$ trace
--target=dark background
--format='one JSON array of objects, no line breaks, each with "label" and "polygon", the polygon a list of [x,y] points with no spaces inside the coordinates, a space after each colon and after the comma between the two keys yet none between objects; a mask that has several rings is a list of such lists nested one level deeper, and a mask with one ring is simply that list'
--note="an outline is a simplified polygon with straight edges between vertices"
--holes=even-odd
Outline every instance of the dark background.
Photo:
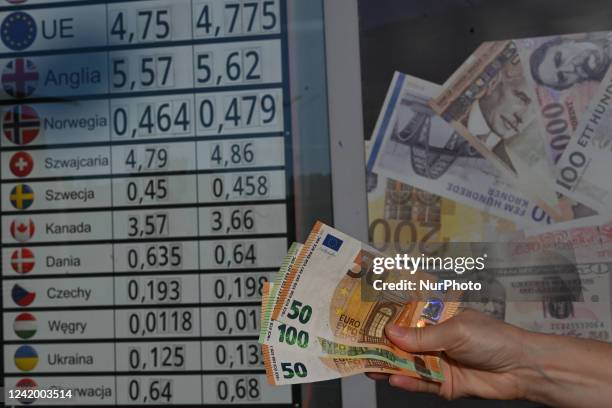
[{"label": "dark background", "polygon": [[483,41],[497,40],[580,32],[612,30],[612,0],[358,0],[360,17],[360,39],[365,131],[366,139],[370,137],[394,71],[399,71],[437,83],[442,84]]},{"label": "dark background", "polygon": [[[399,71],[441,84],[453,73],[479,44],[486,41],[580,32],[612,30],[612,0],[359,0],[360,38],[365,137],[369,140],[394,71]],[[377,384],[377,405],[381,408],[435,407],[472,408],[497,407],[534,407],[539,405],[525,402],[506,402],[466,399],[450,402],[434,396],[402,392],[391,387],[383,380]]]}]

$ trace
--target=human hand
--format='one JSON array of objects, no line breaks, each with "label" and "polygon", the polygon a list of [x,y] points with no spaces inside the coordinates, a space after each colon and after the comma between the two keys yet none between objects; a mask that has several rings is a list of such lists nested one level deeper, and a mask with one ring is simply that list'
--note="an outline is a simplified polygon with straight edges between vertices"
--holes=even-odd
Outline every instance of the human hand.
[{"label": "human hand", "polygon": [[[524,374],[531,369],[525,358],[526,337],[529,333],[470,309],[466,310],[454,317],[437,325],[423,328],[403,328],[396,326],[386,326],[386,333],[389,339],[399,347],[410,352],[421,352],[442,351],[444,355],[443,370],[446,379],[442,384],[400,375],[393,375],[388,378],[391,385],[408,391],[434,393],[448,399],[472,396],[490,399],[525,399],[524,379],[530,377]],[[387,376],[379,374],[368,374],[373,379],[387,378]]]}]

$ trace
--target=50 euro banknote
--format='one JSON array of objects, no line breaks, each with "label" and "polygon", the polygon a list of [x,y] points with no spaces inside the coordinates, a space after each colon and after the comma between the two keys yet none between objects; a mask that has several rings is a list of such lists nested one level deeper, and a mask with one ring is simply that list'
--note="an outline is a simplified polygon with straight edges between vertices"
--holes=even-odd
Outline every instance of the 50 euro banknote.
[{"label": "50 euro banknote", "polygon": [[269,323],[261,328],[262,334],[260,341],[270,346],[283,345],[293,347],[296,352],[305,351],[311,354],[349,356],[356,349],[347,349],[346,346],[356,346],[360,353],[367,347],[368,353],[386,358],[393,356],[407,361],[408,375],[427,378],[437,381],[444,380],[438,353],[417,355],[403,351],[389,342],[384,333],[385,325],[391,323],[406,327],[419,327],[440,322],[454,315],[459,307],[459,302],[446,302],[437,292],[425,300],[426,294],[419,300],[381,292],[377,298],[363,298],[361,292],[367,290],[365,280],[360,278],[371,272],[373,259],[381,254],[355,239],[319,222],[315,225],[302,249],[284,278],[272,309]]}]

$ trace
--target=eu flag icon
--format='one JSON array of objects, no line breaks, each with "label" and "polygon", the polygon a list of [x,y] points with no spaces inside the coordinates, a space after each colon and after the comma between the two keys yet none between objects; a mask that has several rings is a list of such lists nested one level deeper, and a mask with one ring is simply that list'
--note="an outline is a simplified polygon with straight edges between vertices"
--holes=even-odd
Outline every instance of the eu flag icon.
[{"label": "eu flag icon", "polygon": [[24,12],[13,12],[4,18],[0,27],[0,37],[5,46],[12,50],[19,51],[24,50],[31,46],[35,40],[37,35],[37,27],[34,18]]}]

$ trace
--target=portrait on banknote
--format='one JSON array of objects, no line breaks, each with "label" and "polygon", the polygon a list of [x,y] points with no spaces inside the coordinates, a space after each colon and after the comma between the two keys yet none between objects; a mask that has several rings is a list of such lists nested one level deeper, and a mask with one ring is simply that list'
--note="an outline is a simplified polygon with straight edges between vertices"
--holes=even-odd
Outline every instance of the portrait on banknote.
[{"label": "portrait on banknote", "polygon": [[612,61],[612,33],[591,33],[574,36],[555,36],[542,43],[533,50],[529,59],[529,65],[532,77],[537,84],[561,91],[581,83],[590,81],[599,82],[603,79]]}]

